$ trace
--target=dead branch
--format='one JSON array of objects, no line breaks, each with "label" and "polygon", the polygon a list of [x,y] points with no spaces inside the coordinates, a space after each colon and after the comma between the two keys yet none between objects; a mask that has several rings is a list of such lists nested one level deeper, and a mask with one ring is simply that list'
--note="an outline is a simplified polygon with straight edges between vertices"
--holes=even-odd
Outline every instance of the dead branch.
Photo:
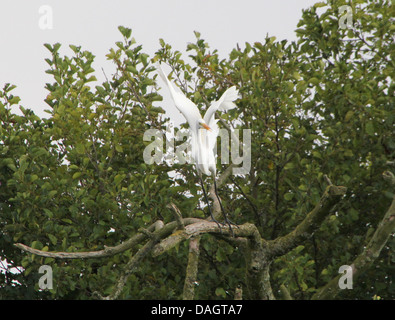
[{"label": "dead branch", "polygon": [[[353,272],[353,280],[360,275],[370,267],[380,254],[382,249],[387,242],[392,233],[395,231],[395,195],[390,207],[379,224],[373,236],[361,254],[353,261],[351,265]],[[341,276],[340,274],[334,278],[327,284],[316,292],[312,298],[314,300],[322,300],[333,299],[341,290],[338,283]]]},{"label": "dead branch", "polygon": [[[135,235],[126,241],[118,245],[113,247],[109,247],[105,246],[103,250],[83,252],[52,252],[44,251],[32,248],[24,244],[20,243],[13,244],[18,248],[25,251],[39,256],[62,259],[82,259],[101,258],[111,256],[123,252],[127,250],[135,247],[148,237],[142,232]],[[159,220],[150,226],[147,230],[150,232],[163,228],[163,221]]]},{"label": "dead branch", "polygon": [[318,229],[323,221],[328,215],[336,204],[338,203],[340,199],[345,193],[347,189],[345,187],[339,186],[329,185],[326,189],[320,200],[315,207],[295,229],[287,235],[280,237],[268,242],[270,253],[272,257],[280,256],[288,252],[304,241],[312,236],[314,232]]}]

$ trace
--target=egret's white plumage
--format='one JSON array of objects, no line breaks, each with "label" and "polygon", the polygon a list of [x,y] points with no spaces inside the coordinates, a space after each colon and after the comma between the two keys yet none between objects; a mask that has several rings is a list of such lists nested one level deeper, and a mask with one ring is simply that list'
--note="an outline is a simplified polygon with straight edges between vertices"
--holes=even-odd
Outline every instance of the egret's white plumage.
[{"label": "egret's white plumage", "polygon": [[215,111],[226,111],[236,107],[233,101],[239,97],[238,91],[234,85],[225,91],[219,100],[213,102],[206,112],[203,119],[196,105],[181,92],[178,87],[173,84],[165,75],[159,62],[157,68],[159,74],[168,87],[171,95],[176,107],[183,115],[187,121],[190,127],[191,133],[192,157],[199,173],[216,176],[215,145],[219,130],[215,116]]},{"label": "egret's white plumage", "polygon": [[215,150],[216,142],[219,130],[215,116],[215,111],[224,111],[232,109],[236,107],[234,101],[239,98],[239,93],[234,85],[223,93],[219,100],[212,102],[205,114],[203,119],[196,105],[182,93],[180,89],[171,82],[165,75],[159,63],[157,63],[157,70],[159,74],[168,87],[171,95],[176,107],[183,115],[187,121],[190,127],[191,133],[192,157],[195,163],[201,182],[204,195],[206,199],[211,217],[220,226],[212,214],[201,176],[203,173],[207,175],[212,175],[214,181],[215,193],[219,201],[225,220],[233,234],[231,223],[228,219],[218,195],[216,185],[216,165]]}]

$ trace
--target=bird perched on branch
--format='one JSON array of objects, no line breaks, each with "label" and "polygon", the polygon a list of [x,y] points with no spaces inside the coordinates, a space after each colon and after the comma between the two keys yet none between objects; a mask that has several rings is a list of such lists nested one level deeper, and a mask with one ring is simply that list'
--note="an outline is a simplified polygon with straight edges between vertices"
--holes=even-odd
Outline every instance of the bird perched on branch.
[{"label": "bird perched on branch", "polygon": [[166,84],[169,90],[175,105],[185,118],[189,125],[191,133],[192,157],[195,163],[199,178],[212,220],[216,222],[220,228],[220,223],[214,218],[209,204],[202,177],[202,174],[212,176],[214,183],[214,187],[215,193],[220,205],[226,223],[233,233],[231,225],[232,223],[228,218],[218,194],[216,183],[216,154],[215,150],[216,142],[219,130],[215,116],[215,111],[226,111],[236,107],[235,100],[239,98],[239,93],[235,86],[232,86],[223,93],[219,100],[213,101],[203,117],[201,115],[196,105],[182,93],[180,89],[169,80],[165,75],[159,62],[157,68],[158,73]]}]

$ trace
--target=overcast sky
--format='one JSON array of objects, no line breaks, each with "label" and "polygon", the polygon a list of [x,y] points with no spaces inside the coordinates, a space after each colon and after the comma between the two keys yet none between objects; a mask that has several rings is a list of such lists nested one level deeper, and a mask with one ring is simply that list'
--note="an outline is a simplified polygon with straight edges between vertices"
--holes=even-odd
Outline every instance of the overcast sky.
[{"label": "overcast sky", "polygon": [[[123,0],[70,0],[66,1],[46,0],[0,0],[0,84],[1,88],[8,82],[17,85],[14,94],[21,97],[21,105],[34,110],[37,115],[48,117],[44,110],[49,108],[44,101],[48,91],[44,88],[46,82],[52,82],[51,77],[44,72],[48,67],[44,59],[50,57],[49,52],[42,44],[60,42],[62,45],[61,54],[71,55],[68,44],[81,45],[83,49],[91,51],[96,57],[94,66],[97,78],[100,82],[104,81],[102,67],[109,76],[114,69],[104,56],[116,41],[121,41],[122,37],[117,28],[120,24],[133,29],[132,34],[139,44],[143,44],[143,51],[152,55],[159,47],[159,38],[162,38],[174,48],[184,53],[187,43],[195,40],[193,30],[199,31],[203,39],[207,40],[212,49],[216,48],[224,59],[237,43],[263,41],[266,34],[282,39],[296,40],[295,30],[303,9],[312,5],[319,0],[281,0],[277,1],[267,0],[148,0],[143,1]],[[39,27],[45,13],[42,6],[49,6],[52,10],[52,29],[43,29]]]}]

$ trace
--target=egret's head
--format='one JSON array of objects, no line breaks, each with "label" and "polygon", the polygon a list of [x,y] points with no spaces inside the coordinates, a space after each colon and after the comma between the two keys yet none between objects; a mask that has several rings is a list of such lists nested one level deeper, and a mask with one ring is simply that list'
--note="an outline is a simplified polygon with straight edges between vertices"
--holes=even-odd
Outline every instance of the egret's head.
[{"label": "egret's head", "polygon": [[212,130],[203,120],[200,120],[199,123],[201,128],[203,128],[209,131],[213,131]]}]

